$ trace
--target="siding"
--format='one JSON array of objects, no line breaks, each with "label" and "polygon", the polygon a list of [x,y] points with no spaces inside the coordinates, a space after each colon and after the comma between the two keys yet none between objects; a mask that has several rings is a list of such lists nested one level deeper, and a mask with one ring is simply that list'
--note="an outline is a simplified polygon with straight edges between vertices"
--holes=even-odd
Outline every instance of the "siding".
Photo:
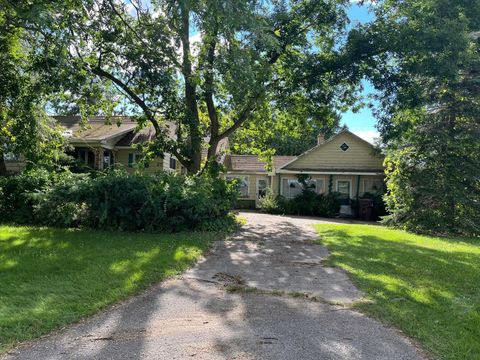
[{"label": "siding", "polygon": [[136,170],[140,170],[143,173],[151,174],[159,171],[163,170],[163,165],[165,159],[158,157],[151,161],[148,168],[139,169],[135,167],[128,167],[128,154],[136,152],[133,150],[125,149],[121,149],[114,151],[115,161],[115,166],[122,166],[126,168],[128,172],[132,173]]},{"label": "siding", "polygon": [[270,176],[264,175],[253,174],[243,173],[238,173],[230,172],[225,176],[228,177],[237,177],[235,176],[242,177],[247,176],[249,180],[248,181],[249,186],[248,187],[248,197],[242,197],[238,199],[251,200],[257,200],[256,196],[257,192],[257,179],[261,178],[262,179],[266,179],[270,187],[271,185],[270,180]]},{"label": "siding", "polygon": [[[356,136],[348,132],[342,132],[330,141],[301,156],[296,161],[283,168],[289,170],[312,170],[333,169],[364,170],[373,169],[377,170],[383,168],[383,157],[373,155],[373,147]],[[349,147],[347,151],[343,151],[340,147],[345,142]]]},{"label": "siding", "polygon": [[176,169],[171,169],[170,166],[170,160],[171,158],[175,158],[173,155],[165,153],[165,155],[163,158],[163,169],[165,169],[165,171],[169,171],[174,172],[172,171],[180,170],[180,164],[178,160],[176,162]]},{"label": "siding", "polygon": [[6,169],[8,173],[18,173],[24,170],[25,168],[25,162],[20,160],[21,161],[5,161]]},{"label": "siding", "polygon": [[[280,195],[281,181],[283,179],[297,179],[296,174],[277,174],[273,176],[269,176],[254,174],[244,174],[229,172],[227,176],[249,176],[249,182],[248,197],[239,198],[245,200],[253,200],[257,201],[256,195],[257,189],[257,178],[267,178],[270,187],[275,195]],[[357,192],[357,186],[359,185],[358,190],[359,198],[365,193],[365,179],[375,179],[384,180],[384,176],[360,175],[360,183],[358,184],[359,175],[331,175],[332,183],[332,190],[333,192],[337,191],[337,180],[347,180],[351,182],[350,194],[351,198],[356,198]],[[311,179],[322,179],[324,183],[323,192],[328,193],[329,191],[330,175],[312,175]]]},{"label": "siding", "polygon": [[[358,175],[332,175],[332,190],[333,192],[337,191],[337,180],[346,180],[350,181],[351,185],[350,194],[351,198],[355,198],[357,193]],[[274,176],[273,185],[273,192],[278,195],[280,192],[281,183],[281,179],[298,179],[294,174],[279,174]],[[385,179],[381,176],[360,175],[360,182],[358,192],[360,197],[364,194],[365,190],[365,179],[377,179],[381,180]],[[324,183],[324,187],[323,191],[326,193],[329,193],[330,175],[312,175],[311,178],[314,179],[323,179]]]}]

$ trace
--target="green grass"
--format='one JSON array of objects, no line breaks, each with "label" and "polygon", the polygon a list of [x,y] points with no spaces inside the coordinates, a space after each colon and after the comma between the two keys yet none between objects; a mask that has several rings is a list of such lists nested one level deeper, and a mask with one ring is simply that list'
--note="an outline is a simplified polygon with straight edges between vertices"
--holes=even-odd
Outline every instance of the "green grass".
[{"label": "green grass", "polygon": [[4,351],[19,342],[37,337],[65,324],[77,321],[82,317],[94,313],[108,305],[132,295],[165,278],[182,272],[200,257],[211,241],[222,236],[217,233],[141,234],[105,232],[86,230],[65,230],[46,228],[36,228],[9,226],[0,226],[0,351]]},{"label": "green grass", "polygon": [[365,292],[371,301],[356,303],[357,308],[403,330],[406,334],[416,339],[438,359],[480,359],[480,239],[458,238],[442,238],[416,235],[406,232],[368,225],[317,225],[316,229],[321,236],[321,243],[327,245],[332,255],[328,261],[331,265],[341,267],[349,272],[353,281]]}]

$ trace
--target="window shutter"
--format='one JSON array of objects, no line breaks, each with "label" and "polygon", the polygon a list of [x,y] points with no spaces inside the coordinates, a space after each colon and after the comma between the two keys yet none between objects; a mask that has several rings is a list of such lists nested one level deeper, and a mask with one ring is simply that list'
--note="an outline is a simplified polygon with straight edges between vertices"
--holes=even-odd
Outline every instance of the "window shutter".
[{"label": "window shutter", "polygon": [[128,156],[128,166],[131,167],[133,166],[134,160],[134,155],[133,153],[129,153]]}]

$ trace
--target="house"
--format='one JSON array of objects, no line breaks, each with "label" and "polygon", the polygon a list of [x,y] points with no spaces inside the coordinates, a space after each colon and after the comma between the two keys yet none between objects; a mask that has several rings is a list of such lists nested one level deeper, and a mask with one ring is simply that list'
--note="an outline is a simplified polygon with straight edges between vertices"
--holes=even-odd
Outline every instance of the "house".
[{"label": "house", "polygon": [[[59,125],[72,148],[69,152],[78,161],[95,170],[103,170],[113,166],[117,167],[123,167],[130,172],[139,170],[145,173],[152,173],[160,171],[172,171],[185,172],[184,168],[173,155],[166,153],[145,163],[139,163],[142,155],[136,146],[154,139],[156,134],[153,126],[149,126],[139,129],[137,121],[127,116],[114,116],[107,118],[103,116],[96,116],[90,118],[83,124],[80,116],[52,116],[58,126]],[[17,156],[8,153],[5,160],[8,172],[13,173],[22,171],[26,165],[22,156]],[[218,143],[217,153],[221,155],[218,159],[223,162],[225,153],[229,146],[228,137]],[[168,136],[174,139],[177,128],[176,124],[169,122],[164,124]],[[206,158],[207,150],[202,149],[202,158]],[[203,141],[208,144],[208,136]]]},{"label": "house", "polygon": [[[142,155],[136,146],[155,139],[155,130],[153,126],[149,126],[139,129],[137,121],[127,116],[114,116],[107,118],[103,116],[90,117],[86,123],[82,123],[80,116],[52,116],[58,126],[59,125],[72,148],[69,154],[92,169],[103,170],[113,166],[126,168],[130,172],[137,170],[147,173],[152,173],[163,170],[168,171],[184,171],[183,167],[173,155],[166,153],[143,164],[139,164]],[[18,172],[24,169],[25,162],[19,157],[9,154],[6,160],[8,172]],[[169,122],[164,124],[168,136],[174,139],[177,126],[173,123]],[[218,153],[224,153],[228,148],[228,139],[223,139],[218,145]],[[207,153],[206,149],[201,152],[204,158]],[[204,140],[208,143],[208,137]]]},{"label": "house", "polygon": [[[63,129],[63,133],[73,148],[71,155],[93,169],[102,170],[114,166],[124,166],[129,172],[137,169],[141,155],[134,145],[152,140],[155,136],[155,131],[152,125],[138,130],[138,123],[129,117],[123,116],[113,116],[107,120],[103,115],[89,118],[86,124],[81,124],[81,116],[53,116],[59,126]],[[179,170],[179,165],[174,156],[165,153],[163,157],[158,157],[141,167],[143,172],[150,173],[162,170],[169,171]],[[168,131],[172,137],[175,131],[174,125],[169,123]]]},{"label": "house", "polygon": [[367,192],[371,193],[383,191],[384,183],[383,157],[375,151],[374,146],[346,129],[326,140],[319,134],[317,145],[311,149],[298,156],[274,156],[271,172],[265,170],[266,163],[259,160],[257,155],[230,155],[226,157],[227,178],[235,178],[239,180],[242,205],[248,207],[256,207],[259,199],[269,187],[274,193],[289,198],[293,198],[302,191],[302,186],[298,179],[298,175],[309,175],[308,183],[318,193],[338,192],[346,199],[352,199],[360,197]]},{"label": "house", "polygon": [[[367,192],[371,193],[382,191],[384,184],[383,157],[376,152],[374,146],[346,129],[326,140],[319,135],[317,145],[299,156],[274,156],[270,171],[266,170],[266,163],[260,160],[257,155],[223,155],[219,159],[227,168],[226,178],[238,178],[240,186],[240,199],[245,207],[257,207],[259,198],[265,194],[268,188],[275,193],[291,199],[303,191],[298,176],[307,175],[310,186],[318,193],[339,192],[346,200],[360,197]],[[53,116],[62,129],[72,148],[71,155],[93,169],[102,170],[112,166],[125,168],[129,171],[140,170],[147,173],[152,173],[163,170],[183,172],[184,170],[175,157],[167,153],[150,161],[146,164],[139,166],[140,153],[135,146],[155,138],[155,129],[151,126],[140,129],[135,121],[128,117],[111,117],[107,123],[104,116],[91,117],[86,124],[82,124],[80,116]],[[219,145],[218,152],[224,154],[228,151],[228,139],[224,139]],[[168,124],[168,133],[173,139],[176,131],[176,124]],[[17,158],[7,163],[12,168],[20,164]],[[202,150],[202,157],[206,157],[206,150]]]}]

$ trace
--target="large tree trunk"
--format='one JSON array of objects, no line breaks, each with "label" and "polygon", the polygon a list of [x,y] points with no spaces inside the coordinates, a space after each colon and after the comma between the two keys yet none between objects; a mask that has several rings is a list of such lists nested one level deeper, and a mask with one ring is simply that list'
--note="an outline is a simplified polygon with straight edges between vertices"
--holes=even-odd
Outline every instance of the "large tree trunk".
[{"label": "large tree trunk", "polygon": [[4,155],[3,151],[0,151],[0,176],[6,176],[7,174],[7,170]]},{"label": "large tree trunk", "polygon": [[185,95],[186,117],[185,122],[189,130],[189,143],[190,147],[188,156],[189,160],[186,167],[189,174],[195,174],[199,172],[201,167],[201,155],[202,139],[200,131],[200,123],[197,102],[196,86],[195,82],[192,78],[192,70],[190,44],[190,12],[187,3],[181,2],[180,4],[182,21],[181,36],[182,40],[183,62],[182,72],[185,80]]}]

